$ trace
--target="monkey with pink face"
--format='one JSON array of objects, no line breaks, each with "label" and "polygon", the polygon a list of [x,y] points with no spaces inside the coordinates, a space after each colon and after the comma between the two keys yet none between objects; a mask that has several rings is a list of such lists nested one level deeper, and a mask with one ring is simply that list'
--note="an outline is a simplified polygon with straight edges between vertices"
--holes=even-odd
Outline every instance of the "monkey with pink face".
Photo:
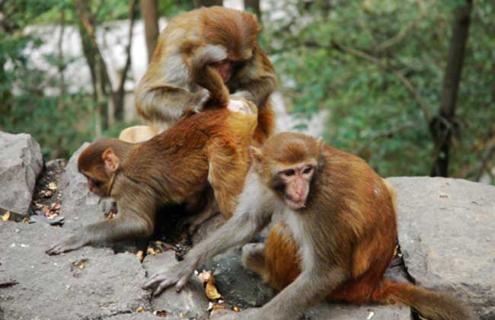
[{"label": "monkey with pink face", "polygon": [[172,285],[180,291],[198,266],[207,259],[233,246],[243,244],[251,240],[253,236],[269,224],[273,215],[278,215],[282,222],[273,227],[265,244],[248,245],[243,248],[243,261],[246,267],[258,273],[280,293],[263,307],[247,310],[236,315],[234,319],[265,320],[280,320],[297,319],[305,309],[325,299],[355,303],[401,303],[411,306],[423,317],[430,320],[463,320],[474,319],[472,312],[450,296],[406,283],[399,283],[384,278],[384,273],[393,258],[397,236],[395,193],[391,186],[374,172],[362,159],[329,146],[314,138],[300,133],[280,133],[269,138],[261,148],[250,147],[250,154],[252,163],[234,215],[224,225],[202,242],[192,248],[183,261],[169,269],[152,277],[144,286],[158,294]]}]

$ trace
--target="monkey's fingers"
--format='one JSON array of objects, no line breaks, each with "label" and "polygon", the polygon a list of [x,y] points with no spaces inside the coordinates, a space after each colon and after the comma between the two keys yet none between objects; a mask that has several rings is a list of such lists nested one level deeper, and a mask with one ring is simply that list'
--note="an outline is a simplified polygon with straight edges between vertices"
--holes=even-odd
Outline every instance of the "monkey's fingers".
[{"label": "monkey's fingers", "polygon": [[183,288],[188,282],[192,274],[193,273],[188,273],[186,274],[180,278],[175,287],[177,292],[180,292]]},{"label": "monkey's fingers", "polygon": [[45,251],[46,254],[51,255],[57,255],[61,253],[61,249],[59,244],[52,246],[51,248]]},{"label": "monkey's fingers", "polygon": [[151,277],[149,281],[148,281],[143,285],[143,289],[151,289],[155,288],[153,295],[156,295],[160,293],[165,289],[173,285],[177,282],[177,280],[173,280],[168,274],[169,273],[157,273]]}]

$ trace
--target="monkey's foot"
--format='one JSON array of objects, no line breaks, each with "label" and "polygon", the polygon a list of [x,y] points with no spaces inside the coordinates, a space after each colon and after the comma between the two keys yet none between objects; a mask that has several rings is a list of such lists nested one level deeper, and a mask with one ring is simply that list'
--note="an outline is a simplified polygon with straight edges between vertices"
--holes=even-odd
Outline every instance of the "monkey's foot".
[{"label": "monkey's foot", "polygon": [[197,264],[196,262],[190,262],[186,259],[180,262],[173,266],[168,270],[164,272],[158,273],[152,276],[149,281],[144,284],[143,289],[153,289],[153,294],[154,296],[158,295],[167,288],[175,285],[175,288],[177,292],[181,291],[188,281],[193,274]]},{"label": "monkey's foot", "polygon": [[84,241],[78,237],[74,236],[72,236],[67,239],[56,244],[49,249],[45,251],[48,255],[56,255],[77,249],[85,245]]}]

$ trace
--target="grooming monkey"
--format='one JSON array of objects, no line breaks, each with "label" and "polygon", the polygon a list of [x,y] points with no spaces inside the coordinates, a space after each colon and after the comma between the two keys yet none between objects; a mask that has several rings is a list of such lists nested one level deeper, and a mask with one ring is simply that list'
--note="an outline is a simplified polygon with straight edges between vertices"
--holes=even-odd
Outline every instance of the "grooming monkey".
[{"label": "grooming monkey", "polygon": [[83,151],[78,160],[78,170],[87,177],[89,190],[103,197],[111,197],[116,200],[119,212],[116,218],[96,223],[85,227],[72,236],[48,249],[47,254],[58,254],[85,246],[149,236],[153,233],[156,209],[164,204],[184,203],[194,208],[201,202],[206,190],[213,190],[215,204],[209,204],[209,208],[200,219],[206,219],[208,214],[215,213],[216,206],[226,219],[232,215],[238,196],[242,190],[242,183],[249,167],[248,147],[252,141],[257,122],[257,109],[254,104],[242,98],[234,98],[229,102],[229,95],[217,71],[209,66],[199,67],[193,70],[196,80],[210,90],[210,99],[209,103],[218,107],[183,118],[171,128],[148,141],[138,144],[132,144],[114,139],[101,140],[93,143]]},{"label": "grooming monkey", "polygon": [[[193,72],[194,60],[201,60],[217,71],[233,97],[242,97],[254,103],[258,109],[258,123],[254,139],[261,142],[273,131],[273,115],[268,99],[275,88],[276,80],[272,64],[257,43],[257,38],[260,28],[255,16],[250,13],[221,7],[208,7],[181,14],[172,19],[160,35],[148,69],[136,88],[136,100],[138,113],[152,126],[152,132],[158,132],[169,126],[189,111],[198,112],[208,108],[209,91],[195,81]],[[135,134],[128,132],[124,134],[124,139]]]},{"label": "grooming monkey", "polygon": [[281,291],[268,303],[261,308],[241,312],[236,318],[258,320],[270,319],[278,320],[297,319],[305,309],[326,299],[356,303],[401,303],[411,306],[425,318],[431,320],[459,320],[474,319],[470,311],[449,296],[412,285],[384,279],[384,273],[393,257],[397,236],[395,194],[392,188],[361,159],[331,147],[309,136],[298,133],[282,133],[269,137],[261,149],[250,147],[252,165],[245,181],[245,185],[233,217],[207,239],[192,248],[183,261],[166,271],[155,275],[145,284],[145,288],[153,288],[156,295],[173,284],[178,291],[183,288],[197,266],[209,258],[233,246],[245,243],[270,222],[273,214],[279,215],[282,222],[273,228],[265,245],[251,245],[243,247],[243,261],[247,267],[258,273],[275,288]]}]

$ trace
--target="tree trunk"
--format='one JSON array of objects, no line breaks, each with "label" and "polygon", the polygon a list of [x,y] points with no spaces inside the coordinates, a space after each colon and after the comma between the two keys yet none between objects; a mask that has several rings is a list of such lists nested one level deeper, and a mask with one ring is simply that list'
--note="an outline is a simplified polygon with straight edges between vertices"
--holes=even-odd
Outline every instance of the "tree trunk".
[{"label": "tree trunk", "polygon": [[244,0],[244,5],[247,10],[253,13],[258,17],[258,21],[261,22],[262,15],[260,5],[260,0]]},{"label": "tree trunk", "polygon": [[129,27],[128,40],[126,48],[126,61],[123,68],[119,73],[119,82],[118,87],[114,95],[114,118],[119,121],[124,121],[124,110],[125,86],[125,82],[127,78],[128,71],[130,67],[131,63],[131,52],[133,37],[134,26],[136,9],[137,5],[137,0],[129,0],[129,8],[128,12],[129,20]]},{"label": "tree trunk", "polygon": [[223,4],[223,0],[194,0],[193,2],[195,7],[198,8],[203,7],[218,6],[222,6]]},{"label": "tree trunk", "polygon": [[96,39],[96,28],[94,18],[90,9],[90,2],[85,0],[74,0],[77,14],[79,18],[79,29],[82,42],[83,52],[90,69],[93,87],[94,97],[96,107],[95,132],[96,137],[101,136],[102,129],[107,129],[114,120],[110,118],[110,114],[108,111],[107,92],[109,93],[113,104],[115,106],[111,83],[104,60],[99,49]]},{"label": "tree trunk", "polygon": [[154,50],[155,49],[159,33],[158,14],[158,7],[157,0],[140,0],[141,14],[144,21],[145,35],[148,57],[148,62],[150,61]]},{"label": "tree trunk", "polygon": [[438,115],[430,122],[430,130],[434,140],[435,146],[435,160],[431,172],[431,176],[440,176],[447,177],[450,158],[450,151],[454,134],[458,128],[455,114],[458,92],[468,36],[470,23],[470,17],[472,6],[472,0],[465,0],[464,4],[455,9],[455,16],[452,29],[452,35],[449,50],[446,69],[444,76],[440,109]]},{"label": "tree trunk", "polygon": [[57,107],[58,111],[64,110],[64,102],[66,91],[66,87],[64,74],[65,66],[63,47],[63,41],[65,30],[66,21],[65,16],[65,11],[63,8],[60,12],[60,32],[58,41],[57,45],[58,49],[58,59],[57,63],[59,75],[59,97],[57,103]]}]

